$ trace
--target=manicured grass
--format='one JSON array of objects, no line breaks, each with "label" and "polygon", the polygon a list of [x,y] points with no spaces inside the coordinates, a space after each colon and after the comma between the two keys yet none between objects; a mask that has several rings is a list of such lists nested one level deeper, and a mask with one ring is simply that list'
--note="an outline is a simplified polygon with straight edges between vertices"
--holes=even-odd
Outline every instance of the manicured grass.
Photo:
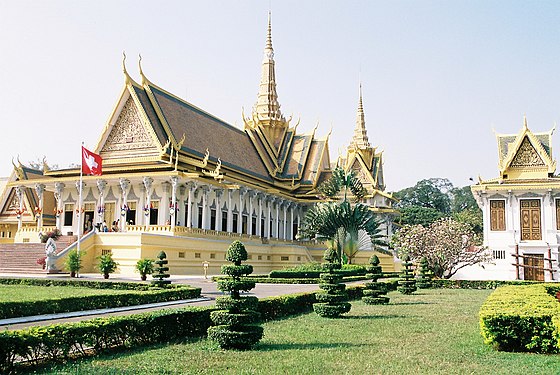
[{"label": "manicured grass", "polygon": [[129,290],[102,289],[97,289],[78,287],[50,286],[11,285],[4,285],[0,284],[0,303],[5,302],[18,302],[29,301],[46,300],[60,298],[75,297],[97,295],[122,294],[132,292]]},{"label": "manicured grass", "polygon": [[303,374],[492,374],[560,374],[560,356],[497,352],[483,344],[479,331],[478,311],[491,290],[459,290],[440,289],[423,291],[407,297],[396,292],[389,293],[391,304],[384,306],[368,306],[359,301],[353,303],[353,309],[345,318],[333,320],[322,319],[313,313],[264,324],[265,337],[253,351],[222,351],[206,340],[149,347],[125,353],[120,353],[56,366],[36,373],[63,374]]}]

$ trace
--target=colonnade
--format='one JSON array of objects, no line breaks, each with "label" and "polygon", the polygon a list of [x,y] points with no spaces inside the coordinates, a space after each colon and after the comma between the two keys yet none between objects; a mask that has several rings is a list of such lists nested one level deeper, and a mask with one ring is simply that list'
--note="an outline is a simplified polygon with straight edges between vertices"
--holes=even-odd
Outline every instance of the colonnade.
[{"label": "colonnade", "polygon": [[[118,222],[118,231],[126,231],[127,224],[146,225],[169,225],[172,229],[177,226],[252,235],[260,237],[288,240],[294,239],[301,224],[304,208],[302,204],[273,194],[243,186],[230,187],[207,184],[201,181],[171,176],[166,178],[146,176],[132,181],[126,178],[90,180],[82,183],[82,206],[78,207],[80,184],[57,182],[51,185],[37,184],[33,187],[38,198],[38,206],[35,210],[38,227],[42,227],[44,211],[43,197],[46,190],[54,191],[56,227],[63,232],[83,233],[83,226],[94,225],[105,221],[110,228],[113,222]],[[23,208],[23,190],[27,187],[17,186],[16,191],[20,204],[20,212]],[[21,228],[21,215],[19,215],[18,229]]]}]

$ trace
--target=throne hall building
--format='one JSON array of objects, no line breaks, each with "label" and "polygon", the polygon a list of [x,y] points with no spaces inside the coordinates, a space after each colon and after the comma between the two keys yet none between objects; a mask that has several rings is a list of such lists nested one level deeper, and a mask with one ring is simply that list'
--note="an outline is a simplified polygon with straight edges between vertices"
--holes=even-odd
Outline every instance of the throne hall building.
[{"label": "throne hall building", "polygon": [[493,264],[465,268],[459,272],[456,278],[473,279],[558,281],[559,274],[558,261],[558,251],[560,244],[560,178],[554,174],[556,169],[556,162],[552,157],[552,136],[554,129],[548,132],[533,133],[529,128],[525,119],[519,134],[497,134],[499,177],[479,182],[471,187],[474,196],[483,213],[484,246],[488,247],[493,257]]},{"label": "throne hall building", "polygon": [[[153,258],[162,250],[167,252],[171,274],[201,274],[203,262],[209,264],[209,273],[218,273],[230,243],[237,238],[245,244],[255,271],[261,273],[286,266],[322,260],[324,244],[295,239],[306,209],[319,200],[317,186],[331,176],[331,162],[328,143],[329,135],[317,136],[316,129],[306,134],[297,133],[297,126],[281,112],[276,89],[275,63],[269,19],[257,100],[250,114],[243,116],[243,129],[234,127],[151,82],[140,68],[140,82],[132,80],[123,61],[124,86],[93,151],[103,157],[103,176],[83,176],[81,207],[79,203],[80,168],[49,170],[46,166],[42,173],[15,162],[13,174],[5,180],[0,221],[3,247],[0,251],[0,271],[6,271],[6,259],[24,258],[22,251],[37,245],[39,232],[45,233],[56,228],[62,232],[65,243],[59,243],[57,267],[62,268],[65,254],[76,246],[76,236],[80,236],[80,251],[85,254],[83,272],[94,272],[98,255],[110,253],[119,264],[118,273],[131,274],[138,259]],[[397,213],[392,207],[395,198],[385,192],[382,155],[368,140],[360,91],[357,120],[353,136],[344,156],[334,163],[356,171],[368,191],[365,201],[379,216],[384,234],[391,236],[393,218]],[[355,260],[364,264],[374,250],[369,247],[360,251]],[[393,257],[378,254],[386,271],[394,268]],[[29,265],[13,264],[8,271],[29,270]],[[111,231],[88,230],[104,222]]]}]

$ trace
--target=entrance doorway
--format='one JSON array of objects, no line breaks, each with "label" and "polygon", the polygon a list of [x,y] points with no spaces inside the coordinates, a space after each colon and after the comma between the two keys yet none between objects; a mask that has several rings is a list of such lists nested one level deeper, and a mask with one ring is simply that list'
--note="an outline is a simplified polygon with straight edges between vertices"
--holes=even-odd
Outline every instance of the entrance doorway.
[{"label": "entrance doorway", "polygon": [[524,257],[524,265],[531,267],[524,267],[524,280],[543,281],[544,283],[544,256],[541,254],[532,254]]}]

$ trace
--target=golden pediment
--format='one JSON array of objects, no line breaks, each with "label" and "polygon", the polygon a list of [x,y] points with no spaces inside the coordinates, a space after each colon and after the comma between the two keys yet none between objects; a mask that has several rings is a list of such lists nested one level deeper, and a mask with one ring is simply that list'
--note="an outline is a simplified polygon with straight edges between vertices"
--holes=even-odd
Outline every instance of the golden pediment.
[{"label": "golden pediment", "polygon": [[130,150],[137,150],[155,147],[153,140],[145,127],[140,114],[131,96],[123,107],[101,151],[104,152]]},{"label": "golden pediment", "polygon": [[547,165],[542,159],[527,137],[525,137],[510,165],[510,167],[514,168],[535,167],[543,167]]}]

